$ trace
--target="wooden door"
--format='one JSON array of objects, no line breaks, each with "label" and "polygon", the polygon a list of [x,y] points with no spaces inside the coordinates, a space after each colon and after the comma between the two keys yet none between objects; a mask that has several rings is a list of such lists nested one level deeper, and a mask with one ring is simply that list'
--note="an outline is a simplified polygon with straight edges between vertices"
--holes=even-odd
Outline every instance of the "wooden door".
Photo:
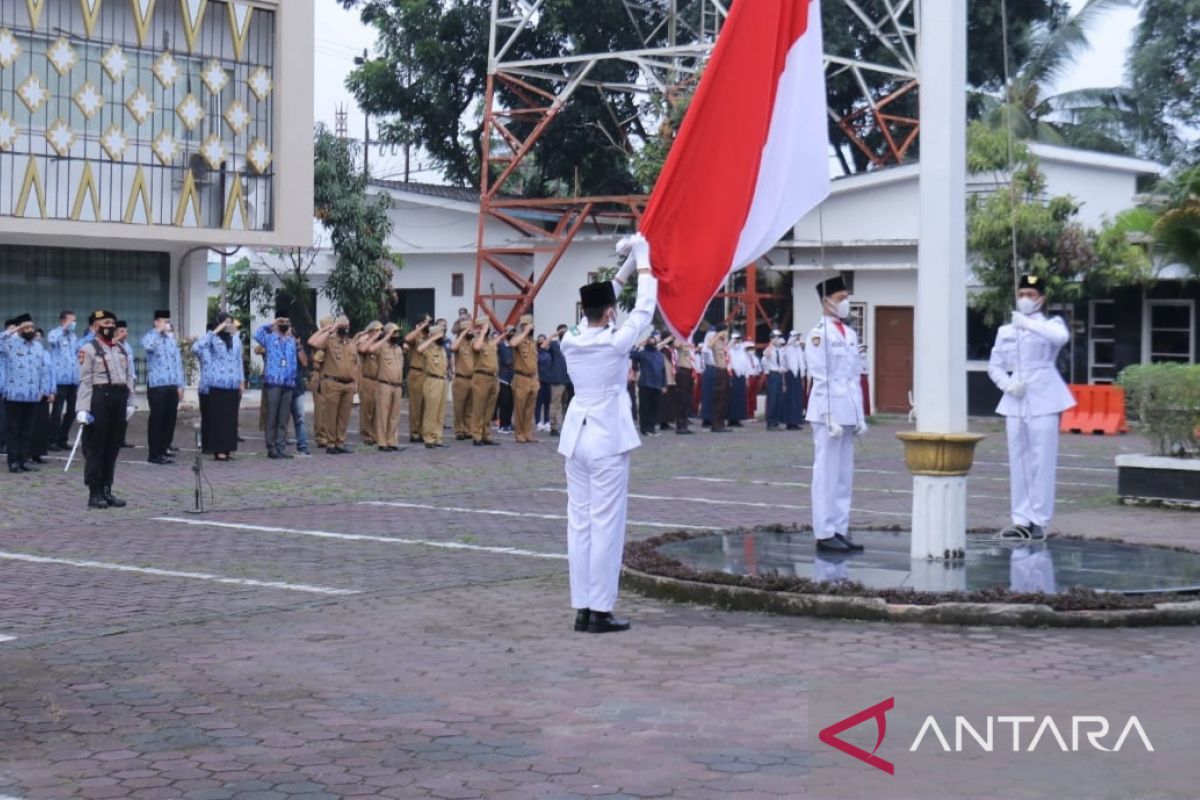
[{"label": "wooden door", "polygon": [[910,409],[908,397],[913,385],[914,335],[914,313],[912,307],[877,307],[875,331],[874,364],[876,405],[878,412],[907,413]]}]

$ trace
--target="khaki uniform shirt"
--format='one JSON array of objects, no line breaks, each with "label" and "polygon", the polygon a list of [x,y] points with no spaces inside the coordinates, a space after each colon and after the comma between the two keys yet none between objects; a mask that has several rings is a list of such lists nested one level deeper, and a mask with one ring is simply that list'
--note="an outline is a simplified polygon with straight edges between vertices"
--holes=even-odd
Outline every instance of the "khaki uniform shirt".
[{"label": "khaki uniform shirt", "polygon": [[677,360],[676,369],[693,369],[693,362],[691,348],[687,343],[677,342],[674,345]]},{"label": "khaki uniform shirt", "polygon": [[455,355],[455,373],[457,377],[470,378],[473,376],[476,355],[473,348],[473,340],[463,340]]},{"label": "khaki uniform shirt", "polygon": [[423,354],[426,379],[445,379],[447,368],[447,359],[445,350],[443,346],[439,344],[434,344],[429,346]]},{"label": "khaki uniform shirt", "polygon": [[474,372],[486,372],[492,376],[497,376],[498,370],[497,340],[492,339],[489,337],[479,350],[474,353]]},{"label": "khaki uniform shirt", "polygon": [[[371,380],[377,379],[379,365],[376,354],[372,353],[360,353],[361,367],[361,371],[362,377]],[[373,333],[368,336],[364,334],[364,340],[368,340],[373,344],[375,340],[375,335]]]},{"label": "khaki uniform shirt", "polygon": [[535,379],[538,377],[537,348],[536,343],[531,339],[527,339],[514,349],[514,373]]},{"label": "khaki uniform shirt", "polygon": [[359,364],[359,360],[356,343],[350,339],[342,340],[335,335],[331,335],[327,340],[324,347],[325,357],[323,361],[322,372],[324,376],[339,379],[343,381],[354,381]]},{"label": "khaki uniform shirt", "polygon": [[376,380],[392,385],[399,385],[403,379],[403,348],[398,345],[386,344],[373,356],[377,366]]},{"label": "khaki uniform shirt", "polygon": [[410,370],[424,371],[426,356],[429,351],[422,353],[418,349],[420,345],[424,343],[427,337],[425,334],[421,334],[408,345],[409,349],[409,354]]},{"label": "khaki uniform shirt", "polygon": [[728,369],[728,346],[725,341],[715,340],[709,345],[713,355],[714,365],[719,369]]}]

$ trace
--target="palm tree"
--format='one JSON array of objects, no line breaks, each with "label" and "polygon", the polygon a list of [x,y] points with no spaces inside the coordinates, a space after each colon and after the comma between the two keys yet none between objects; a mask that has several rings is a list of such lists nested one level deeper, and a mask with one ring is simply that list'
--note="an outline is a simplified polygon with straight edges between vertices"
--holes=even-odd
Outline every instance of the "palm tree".
[{"label": "palm tree", "polygon": [[1139,109],[1136,95],[1126,87],[1092,88],[1052,94],[1051,90],[1089,44],[1088,33],[1103,14],[1115,9],[1135,7],[1138,0],[1088,0],[1079,11],[1057,25],[1040,24],[1032,33],[1030,56],[1014,71],[1003,97],[983,96],[984,121],[994,129],[1010,128],[1015,139],[1131,154],[1143,139],[1144,118]]},{"label": "palm tree", "polygon": [[1180,264],[1186,266],[1194,276],[1200,278],[1200,164],[1182,173],[1166,187],[1165,195],[1168,199],[1151,231],[1156,249],[1166,263]]}]

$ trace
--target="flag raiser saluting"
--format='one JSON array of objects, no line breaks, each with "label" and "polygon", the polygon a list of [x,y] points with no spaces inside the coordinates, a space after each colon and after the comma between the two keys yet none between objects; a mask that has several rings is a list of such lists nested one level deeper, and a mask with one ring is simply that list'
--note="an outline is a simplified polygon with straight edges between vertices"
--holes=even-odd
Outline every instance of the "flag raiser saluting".
[{"label": "flag raiser saluting", "polygon": [[639,229],[650,244],[654,270],[659,281],[659,308],[675,335],[690,336],[712,298],[732,272],[749,265],[776,244],[796,222],[825,198],[829,191],[828,138],[819,0],[745,0],[734,4],[651,197]]}]

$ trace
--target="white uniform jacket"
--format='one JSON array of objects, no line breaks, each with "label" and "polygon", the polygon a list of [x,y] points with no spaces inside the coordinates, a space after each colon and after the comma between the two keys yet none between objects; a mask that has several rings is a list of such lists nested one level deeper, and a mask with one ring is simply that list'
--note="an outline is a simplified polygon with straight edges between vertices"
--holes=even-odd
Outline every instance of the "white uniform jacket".
[{"label": "white uniform jacket", "polygon": [[633,420],[627,385],[630,352],[651,324],[657,300],[657,280],[651,275],[639,275],[636,306],[620,327],[591,328],[583,324],[569,330],[562,340],[561,348],[575,392],[561,427],[558,452],[569,459],[573,454],[583,426],[596,427],[601,435],[595,438],[604,443],[590,453],[594,457],[617,455],[634,449],[641,444]]},{"label": "white uniform jacket", "polygon": [[989,360],[988,375],[1003,392],[1013,379],[1025,385],[1025,396],[1019,399],[1005,392],[996,410],[999,415],[1026,417],[1056,414],[1073,407],[1076,403],[1056,367],[1057,354],[1070,337],[1065,323],[1061,317],[1048,318],[1039,312],[1026,317],[1027,330],[1019,330],[1011,324],[1001,325]]},{"label": "white uniform jacket", "polygon": [[844,335],[834,319],[823,319],[811,329],[806,338],[807,345],[804,351],[812,387],[806,411],[806,421],[824,424],[827,413],[840,425],[853,427],[864,420],[862,404],[861,378],[862,370],[857,334],[851,326],[843,323]]}]

